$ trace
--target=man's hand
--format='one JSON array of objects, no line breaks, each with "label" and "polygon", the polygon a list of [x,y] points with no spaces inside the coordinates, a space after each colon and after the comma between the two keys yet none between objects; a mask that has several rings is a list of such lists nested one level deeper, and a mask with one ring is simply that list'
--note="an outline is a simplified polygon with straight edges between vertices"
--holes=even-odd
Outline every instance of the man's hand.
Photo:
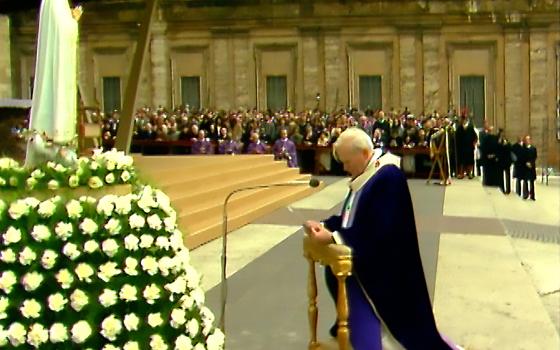
[{"label": "man's hand", "polygon": [[328,230],[320,223],[316,221],[310,220],[305,222],[303,226],[306,233],[310,238],[316,241],[321,244],[328,244],[333,243],[332,233]]}]

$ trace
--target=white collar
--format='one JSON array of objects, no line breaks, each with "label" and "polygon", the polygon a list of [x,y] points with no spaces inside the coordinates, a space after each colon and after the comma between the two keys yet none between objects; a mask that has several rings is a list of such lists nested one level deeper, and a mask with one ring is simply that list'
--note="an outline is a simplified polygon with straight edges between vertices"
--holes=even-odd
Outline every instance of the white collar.
[{"label": "white collar", "polygon": [[381,149],[376,149],[367,166],[363,173],[358,176],[354,179],[350,181],[349,186],[352,192],[358,191],[369,179],[373,177],[378,170],[385,165],[393,164],[400,168],[400,157],[394,155],[388,152],[384,154]]}]

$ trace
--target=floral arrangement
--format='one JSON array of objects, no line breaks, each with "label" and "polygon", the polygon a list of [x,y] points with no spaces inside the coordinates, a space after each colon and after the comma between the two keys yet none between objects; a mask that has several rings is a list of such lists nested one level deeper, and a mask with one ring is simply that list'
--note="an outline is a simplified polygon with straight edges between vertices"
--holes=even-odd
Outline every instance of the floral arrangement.
[{"label": "floral arrangement", "polygon": [[121,152],[114,149],[108,152],[103,152],[99,149],[94,151],[92,158],[80,157],[72,167],[51,161],[46,162],[33,169],[29,169],[22,166],[16,161],[10,158],[0,158],[0,189],[35,190],[42,190],[46,189],[55,190],[62,188],[74,188],[85,186],[94,189],[109,185],[134,183],[137,176],[133,166],[133,158]]},{"label": "floral arrangement", "polygon": [[[151,349],[156,350],[218,350],[224,347],[224,334],[213,325],[214,315],[205,305],[204,293],[200,286],[200,276],[189,262],[189,255],[176,224],[176,213],[172,208],[168,197],[161,191],[145,186],[128,195],[121,196],[107,195],[98,200],[87,196],[66,201],[58,195],[42,201],[29,197],[6,202],[0,199],[0,348],[21,348],[54,349],[69,348],[115,350]],[[95,176],[90,164],[104,158],[107,163],[111,158],[99,157],[86,164]]]}]

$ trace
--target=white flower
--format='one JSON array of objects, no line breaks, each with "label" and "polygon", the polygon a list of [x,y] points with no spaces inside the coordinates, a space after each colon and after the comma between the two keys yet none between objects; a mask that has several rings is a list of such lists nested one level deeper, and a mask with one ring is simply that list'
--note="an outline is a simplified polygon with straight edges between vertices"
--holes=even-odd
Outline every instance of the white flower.
[{"label": "white flower", "polygon": [[76,175],[71,175],[68,180],[68,183],[69,187],[74,188],[79,186],[79,177]]},{"label": "white flower", "polygon": [[162,221],[158,215],[156,214],[152,214],[154,215],[150,215],[147,219],[147,222],[149,227],[155,230],[160,230],[162,227]]},{"label": "white flower", "polygon": [[48,181],[47,185],[48,189],[53,190],[55,190],[59,188],[60,187],[59,182],[53,179],[49,181]]},{"label": "white flower", "polygon": [[115,208],[115,202],[118,197],[114,195],[106,195],[99,200],[97,204],[97,208],[96,209],[98,213],[103,215],[109,217],[111,216],[113,211]]},{"label": "white flower", "polygon": [[34,347],[37,348],[43,343],[47,342],[49,338],[49,332],[43,325],[36,323],[31,326],[29,331],[27,334],[27,342]]},{"label": "white flower", "polygon": [[118,335],[122,330],[122,322],[113,315],[111,315],[103,320],[101,324],[101,335],[110,341],[114,341]]},{"label": "white flower", "polygon": [[61,240],[66,241],[72,234],[74,229],[72,224],[71,223],[59,222],[55,227],[55,232],[58,238],[59,237]]},{"label": "white flower", "polygon": [[55,166],[54,170],[60,173],[63,173],[68,169],[62,165],[63,164],[57,163]]},{"label": "white flower", "polygon": [[204,302],[205,300],[205,295],[203,290],[199,287],[191,291],[191,295],[196,305],[200,307]]},{"label": "white flower", "polygon": [[2,235],[3,240],[5,245],[7,245],[19,242],[21,239],[22,233],[21,235],[21,230],[13,227],[14,226],[10,226],[6,232]]},{"label": "white flower", "polygon": [[33,197],[28,197],[22,200],[26,203],[30,210],[35,209],[40,203],[41,202],[37,199]]},{"label": "white flower", "polygon": [[47,226],[43,225],[35,225],[32,230],[31,235],[35,241],[40,242],[48,239],[51,235],[50,229]]},{"label": "white flower", "polygon": [[139,275],[138,274],[137,267],[138,266],[138,262],[135,258],[129,257],[128,256],[125,260],[125,270],[124,268],[125,273],[131,276]]},{"label": "white flower", "polygon": [[102,294],[99,296],[99,300],[100,304],[107,308],[108,307],[113,305],[117,303],[118,299],[117,293],[113,290],[109,289],[104,289]]},{"label": "white flower", "polygon": [[108,173],[105,177],[105,182],[108,184],[113,184],[115,181],[115,175],[112,173]]},{"label": "white flower", "polygon": [[56,163],[52,161],[48,161],[47,163],[47,167],[53,169],[55,169],[56,165]]},{"label": "white flower", "polygon": [[79,199],[80,202],[88,203],[94,205],[97,201],[98,200],[94,197],[90,196],[81,196]]},{"label": "white flower", "polygon": [[6,184],[6,180],[4,178],[0,177],[0,186],[5,186]]},{"label": "white flower", "polygon": [[125,284],[121,289],[119,295],[119,297],[123,300],[127,302],[136,301],[137,299],[137,295],[138,291],[137,288],[129,284]]},{"label": "white flower", "polygon": [[4,271],[0,276],[0,289],[2,289],[6,294],[10,293],[13,287],[17,282],[16,275],[11,271]]},{"label": "white flower", "polygon": [[34,299],[28,299],[23,302],[23,303],[20,309],[21,314],[26,318],[36,318],[40,317],[41,307],[41,305]]},{"label": "white flower", "polygon": [[129,217],[129,224],[132,230],[133,229],[139,230],[144,227],[145,223],[145,221],[144,217],[138,214],[134,214]]},{"label": "white flower", "polygon": [[189,249],[183,248],[176,252],[175,256],[173,258],[176,262],[176,267],[177,271],[187,271],[187,270],[190,266],[190,254],[188,250]]},{"label": "white flower", "polygon": [[181,302],[181,307],[187,310],[190,310],[194,305],[194,300],[191,296],[187,295],[183,295],[180,300]]},{"label": "white flower", "polygon": [[25,327],[21,324],[17,322],[13,323],[12,323],[8,329],[8,337],[12,345],[17,347],[18,346],[25,343],[26,331]]},{"label": "white flower", "polygon": [[214,321],[215,317],[211,310],[208,307],[204,306],[200,308],[200,314],[202,318],[202,320],[206,323],[212,324]]},{"label": "white flower", "polygon": [[65,244],[62,251],[64,255],[66,255],[69,259],[74,260],[80,256],[82,254],[81,253],[78,249],[77,245],[69,242]]},{"label": "white flower", "polygon": [[102,249],[105,254],[110,257],[113,257],[117,252],[119,248],[119,246],[116,241],[117,240],[112,239],[108,239],[102,242]]},{"label": "white flower", "polygon": [[23,216],[28,214],[30,210],[30,208],[28,204],[27,204],[25,200],[18,200],[16,201],[11,203],[11,204],[8,211],[9,214],[12,219],[17,220]]},{"label": "white flower", "polygon": [[156,240],[156,246],[163,250],[169,250],[171,246],[171,244],[168,238],[164,236],[158,236]]},{"label": "white flower", "polygon": [[93,235],[98,230],[98,226],[96,222],[90,218],[86,218],[80,223],[79,227],[81,231],[85,234],[89,235]]},{"label": "white flower", "polygon": [[123,345],[123,350],[139,350],[140,348],[138,342],[133,341],[129,341]]},{"label": "white flower", "polygon": [[66,341],[68,338],[68,331],[66,327],[61,323],[54,323],[51,327],[49,331],[49,335],[51,343],[58,343]]},{"label": "white flower", "polygon": [[58,293],[54,294],[53,294],[48,297],[48,306],[50,310],[57,312],[63,310],[68,301],[62,294]]},{"label": "white flower", "polygon": [[99,267],[98,277],[105,282],[109,282],[110,279],[115,276],[121,273],[121,270],[117,268],[117,264],[114,262],[107,262]]},{"label": "white flower", "polygon": [[110,344],[105,344],[101,350],[120,350],[122,349],[114,345]]},{"label": "white flower", "polygon": [[69,217],[73,219],[77,219],[77,218],[81,217],[83,210],[82,206],[80,202],[76,200],[70,200],[66,205],[66,209]]},{"label": "white flower", "polygon": [[35,272],[29,272],[24,275],[22,279],[22,286],[23,284],[25,290],[29,292],[29,291],[33,291],[38,288],[41,284],[43,280],[43,276],[39,273]]},{"label": "white flower", "polygon": [[182,235],[179,230],[175,230],[171,236],[169,238],[170,244],[173,250],[178,251],[185,248],[184,246],[183,239]]},{"label": "white flower", "polygon": [[46,270],[53,268],[56,262],[58,255],[55,251],[48,249],[44,251],[44,252],[41,259],[41,264]]},{"label": "white flower", "polygon": [[75,343],[80,344],[84,342],[91,335],[92,331],[91,327],[90,326],[87,322],[87,321],[82,320],[73,325],[72,330],[71,328],[72,339]]},{"label": "white flower", "polygon": [[134,331],[138,329],[139,324],[140,320],[134,313],[131,313],[124,316],[124,324],[125,328],[129,331]]},{"label": "white flower", "polygon": [[121,231],[121,227],[120,220],[115,218],[111,218],[105,225],[104,227],[107,231],[108,230],[111,235],[115,235],[119,233]]},{"label": "white flower", "polygon": [[200,328],[199,322],[194,318],[191,318],[187,323],[186,327],[188,334],[192,337],[196,337],[194,336],[198,335]]},{"label": "white flower", "polygon": [[38,169],[36,169],[30,174],[33,178],[37,179],[41,179],[42,178],[46,175],[42,170]]},{"label": "white flower", "polygon": [[19,260],[20,264],[24,265],[28,265],[32,263],[36,258],[36,253],[30,248],[26,246],[20,253],[19,256]]},{"label": "white flower", "polygon": [[[103,186],[103,182],[102,181],[98,176],[92,176],[88,181],[88,186],[93,189],[95,189],[99,188]],[[92,163],[90,167],[94,170],[94,164],[96,169],[97,167],[97,163]]]},{"label": "white flower", "polygon": [[35,178],[31,177],[26,179],[26,185],[28,188],[29,189],[34,189],[38,182]]},{"label": "white flower", "polygon": [[132,209],[132,203],[131,201],[133,196],[131,195],[128,195],[124,196],[120,196],[115,199],[115,210],[118,214],[123,215],[128,215]]},{"label": "white flower", "polygon": [[147,249],[151,247],[154,241],[154,240],[153,236],[147,234],[143,234],[140,238],[140,242],[139,246],[142,248]]},{"label": "white flower", "polygon": [[166,218],[164,218],[163,223],[164,221],[165,230],[168,232],[174,232],[176,228],[176,218],[168,217]]},{"label": "white flower", "polygon": [[144,271],[145,271],[150,275],[154,276],[158,271],[158,263],[156,259],[154,257],[150,256],[146,256],[141,260],[141,264]]},{"label": "white flower", "polygon": [[131,176],[129,172],[125,170],[121,173],[121,175],[120,177],[123,182],[126,183],[130,180]]},{"label": "white flower", "polygon": [[99,249],[99,244],[94,240],[89,240],[84,243],[84,250],[85,252],[90,254],[94,252]]},{"label": "white flower", "polygon": [[55,276],[57,280],[57,281],[61,286],[64,289],[69,289],[74,280],[74,278],[70,271],[66,269],[61,269]]},{"label": "white flower", "polygon": [[187,336],[182,334],[183,335],[178,336],[175,342],[175,345],[174,350],[192,350],[193,348],[191,339]]},{"label": "white flower", "polygon": [[158,267],[164,277],[169,275],[169,271],[175,264],[174,260],[168,257],[169,256],[165,256],[158,260]]},{"label": "white flower", "polygon": [[187,279],[187,284],[188,288],[193,289],[197,288],[200,284],[200,280],[201,276],[200,275],[196,269],[190,265],[187,265],[185,269],[185,275]]},{"label": "white flower", "polygon": [[186,314],[185,310],[181,309],[174,309],[171,313],[171,321],[170,323],[172,327],[177,328],[185,324],[186,320]]},{"label": "white flower", "polygon": [[209,350],[219,350],[223,349],[224,344],[225,340],[225,336],[221,330],[219,329],[215,329],[213,333],[206,339],[206,343]]},{"label": "white flower", "polygon": [[16,255],[13,250],[8,248],[9,249],[3,250],[5,251],[0,252],[0,260],[6,263],[12,263],[16,261]]},{"label": "white flower", "polygon": [[4,328],[1,324],[0,326],[0,347],[5,347],[8,343],[8,335],[9,335],[7,330],[4,330]]},{"label": "white flower", "polygon": [[84,281],[88,283],[91,283],[91,276],[93,276],[95,272],[94,270],[89,264],[85,263],[80,263],[75,269],[74,271],[80,281]]},{"label": "white flower", "polygon": [[79,312],[81,309],[89,303],[89,299],[86,293],[79,289],[76,289],[70,296],[71,306],[74,310]]},{"label": "white flower", "polygon": [[111,160],[107,160],[106,165],[106,169],[110,171],[113,171],[114,170],[116,166],[115,161]]},{"label": "white flower", "polygon": [[207,350],[204,345],[203,343],[197,343],[193,349],[194,350]]},{"label": "white flower", "polygon": [[185,293],[187,286],[185,277],[179,276],[171,283],[165,285],[165,289],[166,289],[173,294],[177,294],[181,295]]},{"label": "white flower", "polygon": [[144,298],[146,299],[147,303],[151,305],[155,303],[155,299],[156,300],[160,298],[160,288],[154,283],[152,283],[144,289],[143,294]]},{"label": "white flower", "polygon": [[130,234],[126,236],[124,240],[125,244],[125,249],[132,251],[135,251],[139,249],[139,247],[138,245],[140,241],[137,236],[133,235],[134,234]]},{"label": "white flower", "polygon": [[160,313],[150,313],[148,316],[147,323],[153,328],[160,326],[163,322],[163,320]]},{"label": "white flower", "polygon": [[159,334],[155,334],[150,337],[150,346],[152,350],[167,350],[168,348],[168,346],[163,339]]},{"label": "white flower", "polygon": [[10,303],[8,298],[6,297],[0,297],[0,320],[3,319],[5,319],[7,316],[5,312],[7,309]]}]

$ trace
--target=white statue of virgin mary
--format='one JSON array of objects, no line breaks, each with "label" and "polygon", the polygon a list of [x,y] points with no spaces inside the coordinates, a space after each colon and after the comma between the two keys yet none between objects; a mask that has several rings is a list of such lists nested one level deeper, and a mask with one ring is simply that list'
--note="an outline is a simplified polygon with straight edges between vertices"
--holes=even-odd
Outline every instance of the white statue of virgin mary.
[{"label": "white statue of virgin mary", "polygon": [[67,0],[43,0],[40,9],[36,64],[29,130],[36,134],[28,141],[26,160],[26,166],[33,166],[42,161],[43,156],[52,152],[44,149],[45,142],[36,142],[38,136],[45,135],[57,145],[66,144],[73,140],[76,135],[77,89],[77,69],[76,62],[78,38],[78,20],[82,13],[81,6],[71,9]]}]

